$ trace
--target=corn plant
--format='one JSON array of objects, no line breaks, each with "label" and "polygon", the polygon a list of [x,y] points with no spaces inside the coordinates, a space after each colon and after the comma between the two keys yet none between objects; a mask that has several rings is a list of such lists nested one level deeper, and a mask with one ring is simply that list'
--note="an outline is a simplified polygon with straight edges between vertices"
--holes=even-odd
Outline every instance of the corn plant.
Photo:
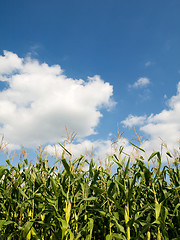
[{"label": "corn plant", "polygon": [[[162,166],[162,154],[159,152],[153,152],[147,160],[148,165],[142,156],[136,158],[132,161],[129,155],[125,155],[122,158],[123,150],[122,146],[119,150],[119,156],[113,155],[108,157],[109,164],[116,164],[116,170],[112,175],[108,168],[104,168],[96,164],[93,159],[88,160],[83,156],[73,160],[71,153],[66,148],[61,145],[64,151],[62,158],[58,159],[52,167],[48,166],[48,160],[44,159],[41,153],[38,156],[38,160],[34,165],[25,158],[17,166],[13,166],[9,160],[7,160],[7,166],[0,165],[0,239],[16,240],[27,239],[55,240],[62,239],[82,239],[86,240],[95,239],[99,240],[122,239],[126,240],[135,239],[179,239],[180,235],[180,180],[179,159],[172,156],[168,151],[167,155],[172,161],[173,165]],[[150,168],[149,164],[152,160],[156,160],[157,164]],[[88,166],[88,170],[83,170],[84,163]],[[57,167],[60,162],[63,166],[62,170]],[[144,152],[143,148],[139,150]]]}]

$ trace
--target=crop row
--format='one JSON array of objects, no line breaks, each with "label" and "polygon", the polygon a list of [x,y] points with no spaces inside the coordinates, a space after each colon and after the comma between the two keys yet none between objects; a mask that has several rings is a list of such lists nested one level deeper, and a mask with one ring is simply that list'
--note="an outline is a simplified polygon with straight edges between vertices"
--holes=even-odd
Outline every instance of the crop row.
[{"label": "crop row", "polygon": [[[48,160],[43,158],[41,154],[38,156],[38,160],[34,165],[25,158],[16,166],[11,165],[10,160],[7,161],[8,166],[0,166],[0,239],[8,240],[35,239],[47,240],[54,239],[95,239],[99,240],[122,239],[159,239],[179,239],[180,235],[180,175],[178,158],[173,158],[171,154],[167,152],[168,157],[173,161],[172,165],[161,166],[162,161],[160,152],[153,152],[148,161],[156,160],[156,165],[150,168],[146,163],[142,156],[131,161],[129,156],[121,157],[123,149],[121,147],[118,156],[114,154],[108,158],[109,163],[117,165],[115,173],[110,173],[108,169],[98,165],[92,160],[88,161],[84,156],[80,156],[78,159],[72,160],[71,153],[64,149],[71,158],[65,158],[63,153],[62,158],[57,160],[52,167],[48,166]],[[59,169],[58,165],[63,164],[62,170]],[[88,166],[85,171],[83,164]]]}]

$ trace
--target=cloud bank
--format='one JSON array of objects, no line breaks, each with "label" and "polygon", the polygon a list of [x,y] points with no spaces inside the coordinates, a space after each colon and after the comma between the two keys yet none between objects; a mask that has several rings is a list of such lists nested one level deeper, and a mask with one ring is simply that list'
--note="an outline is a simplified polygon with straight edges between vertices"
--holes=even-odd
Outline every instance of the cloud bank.
[{"label": "cloud bank", "polygon": [[[121,137],[120,139],[116,139],[116,141],[114,142],[110,140],[99,140],[93,141],[85,140],[80,143],[74,144],[73,142],[72,144],[66,143],[65,146],[68,151],[72,153],[73,159],[78,157],[82,155],[86,157],[86,159],[90,160],[94,158],[98,164],[99,162],[101,166],[105,166],[108,162],[108,156],[115,154],[119,157],[119,150],[120,146],[123,146],[124,148],[125,153],[134,154],[136,153],[133,148],[129,143],[127,139]],[[57,145],[47,145],[44,150],[46,154],[50,155],[59,159],[62,157],[63,150],[62,147],[56,144]],[[67,157],[71,157],[69,155],[65,153]],[[123,153],[123,157],[125,156]]]},{"label": "cloud bank", "polygon": [[4,55],[0,57],[0,81],[6,81],[8,85],[8,89],[3,89],[0,93],[0,135],[4,134],[7,141],[17,147],[22,144],[27,147],[33,147],[40,144],[53,143],[61,140],[65,134],[65,125],[71,130],[77,132],[79,137],[85,137],[96,133],[95,129],[99,122],[102,115],[100,111],[103,107],[110,108],[114,103],[112,99],[113,91],[113,87],[107,82],[105,82],[97,75],[93,77],[88,77],[86,81],[79,79],[72,79],[64,75],[60,65],[56,65],[50,66],[46,63],[41,63],[37,60],[30,57],[25,58],[21,58],[15,53],[4,51]]}]

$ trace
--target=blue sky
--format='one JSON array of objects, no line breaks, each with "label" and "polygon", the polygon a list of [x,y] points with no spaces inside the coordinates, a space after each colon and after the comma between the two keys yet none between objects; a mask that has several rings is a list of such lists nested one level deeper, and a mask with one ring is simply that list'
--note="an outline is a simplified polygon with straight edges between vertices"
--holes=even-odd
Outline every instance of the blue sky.
[{"label": "blue sky", "polygon": [[[148,149],[157,147],[159,136],[163,139],[171,149],[178,146],[178,142],[180,135],[180,48],[180,0],[174,0],[102,0],[61,0],[55,1],[39,0],[24,1],[2,0],[0,4],[0,28],[1,32],[0,43],[0,135],[4,134],[11,150],[18,149],[22,143],[30,149],[35,147],[39,144],[47,144],[49,154],[54,151],[52,146],[58,141],[63,141],[65,122],[70,130],[77,132],[77,142],[71,147],[77,154],[82,150],[80,144],[89,151],[93,146],[99,153],[111,148],[110,142],[114,134],[117,135],[116,128],[118,122],[120,132],[124,132],[123,136],[130,139],[134,137],[133,127],[135,127],[138,133],[148,140],[143,146]],[[129,144],[125,142],[128,149]]]}]

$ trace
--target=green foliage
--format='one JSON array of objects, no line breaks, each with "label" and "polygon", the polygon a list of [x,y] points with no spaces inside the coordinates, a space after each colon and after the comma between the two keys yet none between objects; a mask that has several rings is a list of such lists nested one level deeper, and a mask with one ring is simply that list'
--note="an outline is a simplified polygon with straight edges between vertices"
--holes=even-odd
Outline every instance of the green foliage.
[{"label": "green foliage", "polygon": [[[148,159],[148,167],[141,156],[134,161],[130,161],[130,157],[126,156],[122,159],[114,155],[108,158],[110,164],[116,164],[116,173],[110,174],[108,169],[96,165],[92,159],[89,163],[82,155],[73,161],[71,153],[63,147],[64,151],[70,155],[70,160],[63,158],[56,161],[53,167],[47,166],[48,161],[43,159],[41,153],[38,158],[39,160],[34,166],[25,159],[15,167],[7,160],[8,167],[0,166],[0,239],[16,240],[27,239],[49,240],[68,239],[82,239],[86,240],[95,239],[99,240],[122,239],[179,239],[180,235],[180,182],[179,159],[174,159],[174,166],[169,166],[161,167],[162,155],[158,152],[153,152]],[[157,158],[157,166],[150,168],[149,161]],[[60,162],[63,166],[63,171],[59,170],[56,166]],[[83,170],[83,166],[85,162],[88,166],[87,171]],[[168,157],[173,158],[171,154],[167,152]],[[120,157],[123,148],[120,148]],[[139,148],[140,152],[145,150]]]}]

